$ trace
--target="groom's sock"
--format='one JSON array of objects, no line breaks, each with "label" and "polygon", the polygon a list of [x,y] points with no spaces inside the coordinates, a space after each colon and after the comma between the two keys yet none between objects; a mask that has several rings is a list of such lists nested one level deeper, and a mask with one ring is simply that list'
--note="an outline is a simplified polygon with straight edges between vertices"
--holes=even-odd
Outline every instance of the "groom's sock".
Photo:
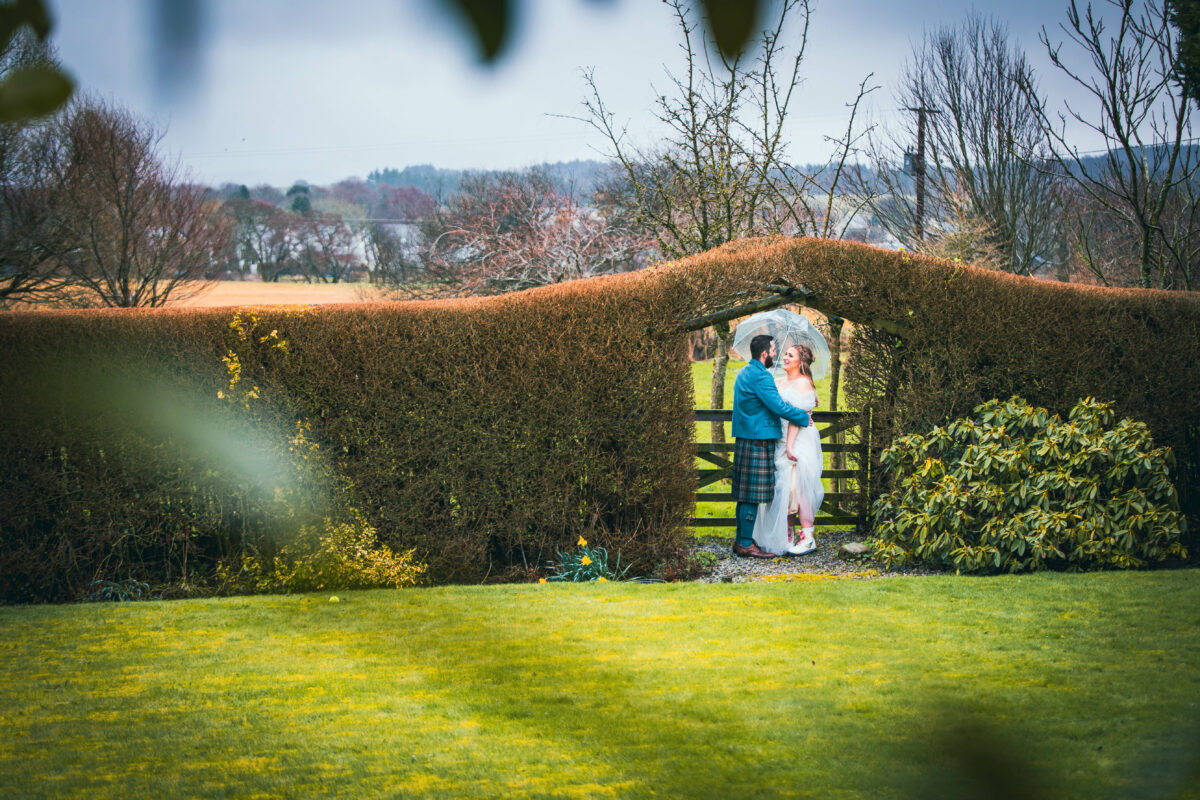
[{"label": "groom's sock", "polygon": [[736,545],[743,547],[750,547],[753,543],[753,531],[759,505],[755,503],[738,502],[736,506],[736,516],[737,520],[736,533]]}]

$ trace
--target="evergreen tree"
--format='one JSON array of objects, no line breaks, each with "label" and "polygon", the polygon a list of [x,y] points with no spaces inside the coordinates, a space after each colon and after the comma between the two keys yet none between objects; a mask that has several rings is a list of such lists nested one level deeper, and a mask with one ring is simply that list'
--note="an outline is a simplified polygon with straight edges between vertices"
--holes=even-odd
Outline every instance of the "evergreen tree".
[{"label": "evergreen tree", "polygon": [[1177,45],[1177,71],[1174,77],[1193,102],[1200,108],[1200,0],[1169,0],[1170,20],[1179,33]]}]

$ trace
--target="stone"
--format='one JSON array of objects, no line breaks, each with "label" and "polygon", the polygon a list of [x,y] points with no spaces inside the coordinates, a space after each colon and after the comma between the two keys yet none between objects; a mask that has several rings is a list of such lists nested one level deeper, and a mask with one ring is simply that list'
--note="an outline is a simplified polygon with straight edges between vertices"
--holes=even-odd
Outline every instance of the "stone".
[{"label": "stone", "polygon": [[847,558],[860,558],[869,554],[871,549],[865,543],[857,541],[844,543],[840,549],[840,555]]}]

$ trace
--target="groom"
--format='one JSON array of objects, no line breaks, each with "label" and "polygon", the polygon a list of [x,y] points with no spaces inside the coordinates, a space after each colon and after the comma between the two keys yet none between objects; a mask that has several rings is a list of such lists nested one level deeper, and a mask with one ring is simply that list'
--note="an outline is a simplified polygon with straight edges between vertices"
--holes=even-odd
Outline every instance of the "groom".
[{"label": "groom", "polygon": [[736,502],[737,530],[733,553],[742,557],[773,558],[773,554],[760,550],[752,539],[759,503],[770,503],[774,497],[775,477],[774,458],[776,441],[782,437],[780,416],[802,427],[809,425],[809,414],[783,400],[768,370],[774,363],[777,348],[772,337],[764,334],[751,338],[750,349],[751,361],[739,371],[734,386],[732,435],[736,438],[732,473],[733,495]]}]

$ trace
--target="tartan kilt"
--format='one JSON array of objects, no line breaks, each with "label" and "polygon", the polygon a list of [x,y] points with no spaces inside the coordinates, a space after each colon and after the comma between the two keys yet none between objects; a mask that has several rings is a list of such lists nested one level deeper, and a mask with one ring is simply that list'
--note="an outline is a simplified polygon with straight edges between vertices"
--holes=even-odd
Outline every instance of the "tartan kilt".
[{"label": "tartan kilt", "polygon": [[753,439],[737,438],[735,442],[732,473],[732,493],[735,501],[751,503],[769,503],[774,499],[775,478],[774,455],[776,439]]}]

